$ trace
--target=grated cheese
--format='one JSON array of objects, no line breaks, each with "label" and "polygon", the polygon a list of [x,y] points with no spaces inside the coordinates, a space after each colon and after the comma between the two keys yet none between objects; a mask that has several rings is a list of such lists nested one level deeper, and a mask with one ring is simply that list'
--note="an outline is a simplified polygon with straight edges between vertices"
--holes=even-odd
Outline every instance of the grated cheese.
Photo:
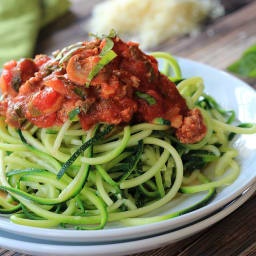
[{"label": "grated cheese", "polygon": [[147,49],[153,47],[173,36],[189,33],[195,33],[198,29],[200,22],[208,16],[217,17],[223,15],[224,9],[220,4],[218,0],[108,0],[96,5],[93,11],[91,20],[87,26],[88,31],[100,34],[108,34],[113,27],[119,34],[127,40],[127,39],[139,42],[142,48]]}]

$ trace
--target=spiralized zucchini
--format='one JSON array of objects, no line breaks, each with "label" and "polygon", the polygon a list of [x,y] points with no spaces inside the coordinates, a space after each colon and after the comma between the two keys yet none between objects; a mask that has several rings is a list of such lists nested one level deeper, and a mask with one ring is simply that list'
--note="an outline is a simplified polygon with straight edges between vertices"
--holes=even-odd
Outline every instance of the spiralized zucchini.
[{"label": "spiralized zucchini", "polygon": [[[214,99],[204,93],[204,84],[200,76],[182,80],[180,67],[174,58],[169,54],[159,52],[151,54],[166,61],[162,72],[175,82],[180,93],[185,98],[189,108],[200,108],[207,128],[207,134],[201,141],[195,144],[182,144],[176,138],[173,130],[167,125],[144,123],[126,127],[120,133],[111,132],[114,127],[105,125],[98,125],[89,131],[82,130],[79,122],[68,120],[61,128],[55,127],[49,129],[36,127],[31,125],[26,131],[17,131],[11,127],[6,125],[4,118],[0,118],[0,190],[4,192],[0,194],[0,214],[9,214],[11,221],[18,224],[44,228],[60,226],[81,229],[102,229],[110,221],[120,221],[126,225],[140,225],[169,219],[187,213],[204,206],[214,198],[217,188],[228,185],[235,181],[240,172],[239,165],[235,159],[239,153],[228,145],[236,134],[251,134],[256,133],[256,124],[249,124],[231,125],[235,117],[234,111],[222,109]],[[190,194],[197,193],[203,191],[208,191],[207,195],[195,205],[189,205],[184,209],[165,216],[158,216],[147,218],[141,216],[161,207],[182,193]],[[216,167],[213,172],[214,180],[209,180],[204,173],[204,168],[213,162]],[[168,73],[171,67],[173,76]]]}]

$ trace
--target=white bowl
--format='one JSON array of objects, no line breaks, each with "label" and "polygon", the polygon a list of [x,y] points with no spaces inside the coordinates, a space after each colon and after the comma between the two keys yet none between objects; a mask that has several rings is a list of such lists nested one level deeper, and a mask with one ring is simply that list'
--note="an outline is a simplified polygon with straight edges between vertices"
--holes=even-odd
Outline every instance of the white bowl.
[{"label": "white bowl", "polygon": [[254,185],[223,208],[207,217],[199,220],[192,224],[174,231],[166,232],[163,234],[153,236],[142,239],[137,239],[130,241],[121,241],[118,243],[92,244],[88,243],[76,244],[46,241],[17,236],[0,231],[0,246],[12,250],[27,254],[31,254],[37,256],[44,256],[46,255],[51,256],[118,256],[141,252],[150,250],[164,246],[168,244],[174,243],[193,235],[209,227],[222,219],[234,211],[251,197],[254,193],[256,189],[256,186]]},{"label": "white bowl", "polygon": [[[109,224],[104,230],[88,231],[55,229],[44,229],[17,225],[12,223],[5,217],[0,217],[0,229],[17,234],[30,237],[36,237],[41,239],[57,241],[78,242],[100,242],[117,241],[144,237],[154,235],[186,225],[211,213],[231,201],[238,196],[256,181],[256,134],[252,135],[243,135],[236,138],[234,142],[234,146],[239,152],[238,160],[241,167],[241,174],[234,183],[220,190],[214,200],[206,206],[190,213],[168,220],[157,223],[133,227],[124,227],[117,223]],[[199,76],[203,78],[205,83],[206,92],[212,96],[226,109],[234,109],[237,115],[238,120],[242,122],[256,122],[256,91],[252,88],[242,81],[224,72],[203,64],[180,58],[178,60],[181,66],[183,77],[188,78],[194,76]],[[172,202],[158,210],[158,213],[162,215],[170,213],[189,205],[199,200],[203,196],[203,192],[189,197],[184,196],[185,200],[176,206]]]}]

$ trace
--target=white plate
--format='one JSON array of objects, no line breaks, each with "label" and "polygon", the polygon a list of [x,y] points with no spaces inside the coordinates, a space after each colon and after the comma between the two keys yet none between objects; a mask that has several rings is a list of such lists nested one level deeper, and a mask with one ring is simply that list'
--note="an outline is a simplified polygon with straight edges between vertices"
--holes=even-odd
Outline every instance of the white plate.
[{"label": "white plate", "polygon": [[176,230],[178,231],[169,232],[144,239],[138,239],[133,241],[125,242],[94,245],[92,244],[82,244],[76,245],[68,243],[62,243],[47,241],[21,237],[1,231],[0,232],[1,239],[0,240],[0,247],[5,248],[23,253],[33,255],[43,256],[47,255],[48,256],[119,256],[151,250],[184,239],[209,227],[222,219],[231,213],[248,200],[256,190],[256,185],[249,189],[237,198],[216,213],[202,220],[187,226],[184,228]]},{"label": "white plate", "polygon": [[[217,209],[223,206],[238,196],[256,181],[256,135],[243,135],[236,138],[233,146],[238,149],[239,153],[238,159],[241,166],[241,173],[237,180],[231,185],[226,187],[219,192],[214,200],[208,205],[191,213],[172,219],[157,223],[134,227],[123,227],[118,224],[110,224],[104,230],[90,231],[50,229],[45,229],[21,226],[12,223],[4,217],[0,217],[0,229],[18,234],[49,240],[59,241],[80,242],[94,242],[118,241],[128,239],[139,238],[160,233],[169,230],[188,224],[211,213]],[[206,92],[215,98],[225,109],[234,109],[239,120],[243,122],[256,122],[256,91],[240,80],[224,72],[200,63],[180,58],[179,61],[184,77],[188,78],[194,76],[202,76],[205,82]],[[162,215],[172,212],[192,204],[198,200],[198,197],[202,197],[202,193],[188,198],[182,203],[175,207],[173,202],[159,209],[158,213]]]}]

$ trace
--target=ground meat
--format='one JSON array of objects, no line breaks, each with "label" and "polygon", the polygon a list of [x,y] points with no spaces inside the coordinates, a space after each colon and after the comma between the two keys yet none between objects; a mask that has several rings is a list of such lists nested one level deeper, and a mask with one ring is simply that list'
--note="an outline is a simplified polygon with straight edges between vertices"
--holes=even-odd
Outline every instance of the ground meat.
[{"label": "ground meat", "polygon": [[180,141],[181,142],[185,144],[190,143],[194,143],[199,141],[205,137],[207,130],[207,129],[203,121],[203,118],[201,113],[199,109],[194,109],[189,111],[188,115],[184,118],[183,122],[180,128],[177,129],[176,134],[176,135]]}]

